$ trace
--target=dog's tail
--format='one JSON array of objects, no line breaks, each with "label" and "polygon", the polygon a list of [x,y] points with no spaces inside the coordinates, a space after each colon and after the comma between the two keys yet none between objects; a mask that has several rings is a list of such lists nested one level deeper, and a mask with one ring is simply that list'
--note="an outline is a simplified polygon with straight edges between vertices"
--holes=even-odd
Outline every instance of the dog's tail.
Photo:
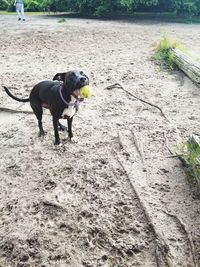
[{"label": "dog's tail", "polygon": [[7,87],[5,86],[3,86],[5,90],[8,95],[9,96],[15,100],[21,102],[28,102],[31,100],[28,98],[21,99],[11,94],[11,93]]}]

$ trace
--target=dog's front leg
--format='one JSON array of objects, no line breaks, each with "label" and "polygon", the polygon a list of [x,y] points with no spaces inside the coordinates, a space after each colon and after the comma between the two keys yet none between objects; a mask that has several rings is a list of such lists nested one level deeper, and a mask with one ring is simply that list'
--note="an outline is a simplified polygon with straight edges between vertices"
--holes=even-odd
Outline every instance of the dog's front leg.
[{"label": "dog's front leg", "polygon": [[67,118],[68,126],[68,135],[70,139],[70,141],[73,137],[72,129],[72,125],[73,117],[72,117],[68,119]]},{"label": "dog's front leg", "polygon": [[57,117],[53,117],[53,124],[54,130],[55,140],[54,145],[59,145],[60,144],[60,140],[58,130],[58,124],[59,118]]},{"label": "dog's front leg", "polygon": [[63,131],[67,131],[68,128],[60,123],[59,121],[58,124],[58,130]]}]

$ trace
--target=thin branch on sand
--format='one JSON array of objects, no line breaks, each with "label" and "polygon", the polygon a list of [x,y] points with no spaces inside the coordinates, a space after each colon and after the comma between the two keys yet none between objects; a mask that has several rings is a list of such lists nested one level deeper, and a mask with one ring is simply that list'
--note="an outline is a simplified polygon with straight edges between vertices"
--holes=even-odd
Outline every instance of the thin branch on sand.
[{"label": "thin branch on sand", "polygon": [[135,146],[137,150],[139,155],[140,155],[142,163],[144,163],[144,154],[142,142],[141,141],[139,145],[138,140],[138,139],[133,129],[132,128],[131,132],[133,136]]},{"label": "thin branch on sand", "polygon": [[[23,110],[9,109],[11,108],[0,107],[0,111],[10,113],[15,113],[30,114],[34,114],[33,111]],[[49,113],[45,113],[42,115],[52,115]]]},{"label": "thin branch on sand", "polygon": [[164,210],[161,211],[163,212],[167,215],[173,218],[178,224],[185,235],[187,237],[191,252],[194,264],[195,267],[197,267],[197,261],[195,255],[195,249],[192,237],[191,235],[187,230],[184,223],[181,220],[177,215],[171,213]]},{"label": "thin branch on sand", "polygon": [[177,154],[175,151],[175,155],[173,152],[170,148],[168,144],[168,139],[166,134],[165,132],[163,133],[166,145],[167,148],[171,155],[171,156],[168,157],[176,157],[182,162],[183,166],[188,167],[188,164],[184,158],[182,154]]},{"label": "thin branch on sand", "polygon": [[[133,193],[137,199],[140,205],[144,215],[155,237],[156,246],[155,251],[155,257],[156,259],[157,267],[161,267],[164,263],[167,267],[173,267],[173,264],[171,259],[171,255],[169,246],[164,239],[156,229],[155,225],[153,223],[148,211],[139,194],[132,181],[130,176],[125,167],[123,163],[119,157],[117,151],[113,150],[116,159],[118,163],[122,169],[124,174],[126,177],[128,183]],[[122,137],[118,134],[118,140],[120,147],[124,149]],[[138,153],[142,153],[141,152],[139,148],[137,140],[135,144],[137,146],[136,148],[138,151]],[[140,155],[142,157],[143,157],[143,153],[142,156]]]},{"label": "thin branch on sand", "polygon": [[163,111],[160,107],[156,105],[151,103],[151,102],[145,100],[133,94],[124,88],[121,84],[117,83],[114,84],[106,87],[105,89],[110,90],[114,88],[119,88],[125,92],[129,95],[142,102],[158,109],[161,113],[164,118],[169,122],[170,122],[169,120]]},{"label": "thin branch on sand", "polygon": [[148,212],[139,195],[132,182],[131,183],[131,179],[124,165],[119,158],[116,151],[112,151],[115,153],[117,162],[118,162],[124,173],[126,177],[130,187],[137,199],[140,204],[141,208],[142,209],[146,219],[155,237],[156,245],[155,251],[155,255],[157,266],[158,267],[159,267],[163,266],[163,262],[167,267],[173,267],[173,264],[171,259],[170,250],[168,245],[163,238],[157,231],[150,217]]},{"label": "thin branch on sand", "polygon": [[18,110],[8,108],[0,107],[0,111],[11,113],[20,113],[29,114],[33,114],[33,112],[32,111]]},{"label": "thin branch on sand", "polygon": [[172,156],[177,156],[178,158],[178,155],[174,155],[173,151],[171,150],[168,144],[168,139],[166,133],[164,132],[163,134],[165,141],[166,146],[168,150]]},{"label": "thin branch on sand", "polygon": [[[125,167],[123,163],[116,152],[115,152],[117,160],[127,178],[129,184],[132,190],[136,196],[139,202],[147,220],[149,223],[154,234],[156,238],[156,243],[155,255],[156,259],[157,267],[163,266],[163,261],[165,261],[165,264],[169,267],[173,267],[173,264],[169,246],[168,245],[165,241],[163,237],[157,232],[156,227],[153,223],[148,211],[143,203],[143,202],[137,191],[137,190],[131,180],[131,178]],[[175,221],[179,226],[181,230],[184,234],[187,240],[190,249],[191,255],[194,265],[194,267],[197,267],[197,260],[195,254],[195,248],[191,234],[186,229],[185,225],[177,215],[175,215],[164,210],[162,210],[163,212],[174,219]],[[166,134],[164,132],[164,136],[167,148],[172,155],[171,156],[175,156],[179,157],[179,155],[174,155],[168,145],[168,140]],[[118,141],[120,145],[121,148],[124,148],[122,140],[122,138],[118,133]],[[135,145],[137,150],[140,155],[141,152],[136,138],[136,141],[134,140]]]}]

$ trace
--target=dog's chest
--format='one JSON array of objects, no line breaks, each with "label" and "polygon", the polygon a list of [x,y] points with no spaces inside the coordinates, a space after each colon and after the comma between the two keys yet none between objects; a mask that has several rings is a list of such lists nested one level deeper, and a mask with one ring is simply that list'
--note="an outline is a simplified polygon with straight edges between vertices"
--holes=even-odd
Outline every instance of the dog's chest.
[{"label": "dog's chest", "polygon": [[75,114],[77,112],[78,106],[77,100],[72,96],[71,97],[71,101],[69,102],[69,106],[63,110],[61,117],[64,118],[72,118]]}]

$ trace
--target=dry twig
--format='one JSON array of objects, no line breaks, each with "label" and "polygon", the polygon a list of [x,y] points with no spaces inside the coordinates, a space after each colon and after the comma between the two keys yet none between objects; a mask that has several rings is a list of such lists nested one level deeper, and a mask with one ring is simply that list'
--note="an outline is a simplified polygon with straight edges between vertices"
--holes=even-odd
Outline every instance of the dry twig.
[{"label": "dry twig", "polygon": [[143,99],[133,94],[124,88],[121,84],[117,83],[114,84],[106,87],[105,89],[110,90],[114,88],[119,88],[121,89],[129,95],[142,102],[158,109],[161,113],[164,118],[169,122],[170,122],[169,120],[163,111],[160,107],[154,104],[150,103],[150,102]]},{"label": "dry twig", "polygon": [[0,111],[11,113],[20,113],[29,114],[33,114],[33,112],[31,111],[20,110],[16,110],[8,108],[0,107]]},{"label": "dry twig", "polygon": [[[9,109],[11,108],[0,107],[0,111],[10,113],[14,113],[12,114],[16,113],[29,114],[34,114],[33,111],[23,110]],[[52,115],[49,113],[45,113],[42,115]]]},{"label": "dry twig", "polygon": [[168,139],[166,134],[164,131],[163,135],[165,140],[166,146],[168,150],[172,156],[177,156],[178,158],[178,155],[174,155],[173,151],[171,150],[168,144]]},{"label": "dry twig", "polygon": [[139,155],[140,155],[142,163],[144,163],[144,157],[143,146],[140,144],[139,146],[138,139],[139,138],[137,138],[135,133],[134,130],[131,130],[132,136],[133,134],[134,143]]},{"label": "dry twig", "polygon": [[187,237],[191,252],[194,264],[195,267],[199,266],[197,265],[197,261],[195,255],[195,249],[192,237],[191,235],[187,230],[184,223],[181,220],[177,215],[171,213],[164,210],[161,211],[163,212],[174,219],[178,224],[183,232],[186,236]]},{"label": "dry twig", "polygon": [[[122,169],[124,174],[125,174],[127,181],[133,193],[136,197],[142,209],[147,222],[148,222],[155,237],[156,245],[155,251],[155,255],[157,266],[158,267],[159,267],[163,266],[163,262],[167,267],[173,267],[173,264],[171,259],[170,250],[168,245],[163,238],[157,231],[154,225],[147,209],[144,204],[135,187],[131,180],[130,176],[127,171],[124,165],[118,156],[117,152],[114,149],[113,151],[116,159],[118,163]],[[124,148],[122,141],[120,138],[120,135],[118,135],[119,139],[119,143],[122,148]],[[138,146],[137,150],[139,149],[138,153],[142,153],[141,152]]]},{"label": "dry twig", "polygon": [[124,166],[124,165],[119,158],[116,151],[114,151],[116,155],[116,158],[119,164],[123,170],[123,174],[124,173],[126,177],[130,187],[137,199],[140,204],[141,208],[142,209],[147,221],[148,221],[150,227],[154,234],[156,242],[155,256],[156,258],[157,267],[159,267],[163,266],[163,261],[164,261],[167,267],[173,267],[172,261],[171,260],[170,251],[169,247],[165,241],[157,231],[153,223],[147,210],[140,197],[132,182],[131,181],[130,177]]}]

